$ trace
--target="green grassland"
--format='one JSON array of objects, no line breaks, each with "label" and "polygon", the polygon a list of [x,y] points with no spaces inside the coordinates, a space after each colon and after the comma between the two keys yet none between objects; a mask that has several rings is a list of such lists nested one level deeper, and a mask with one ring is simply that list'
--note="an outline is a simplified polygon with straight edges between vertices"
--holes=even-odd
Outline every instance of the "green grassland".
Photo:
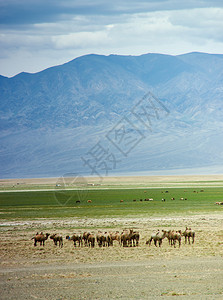
[{"label": "green grassland", "polygon": [[[7,192],[0,193],[0,219],[5,220],[25,219],[48,218],[58,218],[77,217],[81,218],[126,217],[160,216],[169,215],[174,216],[215,213],[223,213],[223,206],[214,205],[218,201],[223,201],[223,188],[217,187],[210,187],[208,188],[168,188],[134,189],[100,189],[78,190],[33,191]],[[146,198],[153,198],[153,201],[145,201]],[[173,196],[176,200],[170,200]],[[181,197],[188,200],[180,200]],[[161,200],[165,198],[165,203]],[[89,199],[92,203],[87,203]]]}]

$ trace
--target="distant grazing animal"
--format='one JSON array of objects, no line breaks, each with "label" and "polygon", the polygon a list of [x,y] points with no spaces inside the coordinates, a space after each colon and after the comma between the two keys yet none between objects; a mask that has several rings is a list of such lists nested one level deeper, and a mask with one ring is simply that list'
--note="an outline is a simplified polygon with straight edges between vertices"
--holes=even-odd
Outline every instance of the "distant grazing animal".
[{"label": "distant grazing animal", "polygon": [[41,243],[40,244],[40,246],[45,245],[45,241],[47,240],[49,235],[51,234],[47,233],[46,234],[45,236],[42,232],[40,233],[39,235],[37,231],[37,234],[33,237],[31,238],[34,239],[34,246],[37,246],[37,242]]},{"label": "distant grazing animal", "polygon": [[87,246],[88,246],[88,238],[90,234],[89,232],[84,232],[83,235],[83,237],[82,237],[84,241],[84,245]]},{"label": "distant grazing animal", "polygon": [[181,233],[180,229],[179,231],[170,230],[166,233],[168,234],[166,235],[169,241],[169,243],[172,247],[173,244],[175,248],[176,247],[176,243],[178,240],[179,246],[180,248],[181,244]]},{"label": "distant grazing animal", "polygon": [[218,202],[214,203],[217,205],[223,205],[223,202]]},{"label": "distant grazing animal", "polygon": [[88,237],[88,241],[87,239],[88,243],[88,246],[92,248],[96,247],[95,246],[95,238],[94,234],[90,234]]},{"label": "distant grazing animal", "polygon": [[92,200],[89,200],[86,202],[91,203],[92,203]]},{"label": "distant grazing animal", "polygon": [[195,237],[195,231],[191,230],[191,228],[186,227],[185,231],[181,234],[184,236],[185,236],[185,243],[187,243],[187,240],[190,245],[190,238],[192,238],[192,244],[194,243]]},{"label": "distant grazing animal", "polygon": [[121,237],[119,231],[115,231],[117,232],[110,233],[110,245],[113,246],[113,243],[115,240],[118,241],[119,245],[121,244]]},{"label": "distant grazing animal", "polygon": [[160,248],[162,244],[162,240],[167,236],[167,232],[164,230],[163,229],[160,233],[159,229],[157,232],[152,233],[149,239],[146,243],[147,245],[148,243],[150,247],[151,245],[152,239],[154,242],[154,244],[157,248],[157,241],[159,245]]},{"label": "distant grazing animal", "polygon": [[101,246],[105,247],[108,246],[108,248],[111,244],[111,239],[110,234],[106,232],[104,233],[103,233],[100,231],[99,230],[96,236],[96,239],[99,247],[103,247]]},{"label": "distant grazing animal", "polygon": [[75,234],[74,233],[71,237],[68,235],[67,234],[66,239],[70,240],[74,242],[74,246],[75,248],[77,244],[75,243],[78,242],[79,247],[83,245],[82,240],[82,239],[81,235]]},{"label": "distant grazing animal", "polygon": [[121,245],[123,245],[123,247],[127,247],[128,246],[129,232],[130,231],[124,230],[123,231],[121,234]]},{"label": "distant grazing animal", "polygon": [[139,245],[139,241],[140,237],[139,232],[133,231],[131,236],[131,240],[133,244],[134,247]]},{"label": "distant grazing animal", "polygon": [[57,234],[54,234],[50,236],[50,240],[51,238],[53,240],[55,245],[57,246],[58,241],[59,243],[59,247],[61,247],[62,249],[63,245],[63,240],[62,236],[61,236]]},{"label": "distant grazing animal", "polygon": [[123,232],[121,234],[121,245],[123,245],[123,247],[127,247],[130,246],[131,248],[132,244],[132,238],[133,230],[131,229],[129,230],[123,230]]}]

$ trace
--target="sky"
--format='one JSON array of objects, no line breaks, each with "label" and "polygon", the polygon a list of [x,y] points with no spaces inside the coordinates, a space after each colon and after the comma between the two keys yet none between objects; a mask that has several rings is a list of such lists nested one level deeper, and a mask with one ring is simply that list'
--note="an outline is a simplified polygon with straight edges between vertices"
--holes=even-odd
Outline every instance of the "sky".
[{"label": "sky", "polygon": [[115,54],[122,55],[139,55],[147,53],[160,53],[174,55],[197,51],[202,52],[223,54],[223,0],[217,0],[112,0],[77,0],[0,0],[0,75],[11,77],[21,72],[35,73],[52,66],[63,64],[77,57],[92,53],[103,55]]}]

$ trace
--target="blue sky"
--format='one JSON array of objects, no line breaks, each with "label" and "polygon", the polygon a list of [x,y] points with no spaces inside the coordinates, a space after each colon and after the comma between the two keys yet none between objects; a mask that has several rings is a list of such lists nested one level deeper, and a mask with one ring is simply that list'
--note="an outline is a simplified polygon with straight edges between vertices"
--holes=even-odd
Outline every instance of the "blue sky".
[{"label": "blue sky", "polygon": [[6,76],[13,76],[21,72],[37,72],[51,66],[61,64],[80,56],[91,53],[107,55],[111,54],[138,55],[153,52],[175,55],[195,51],[223,54],[223,0],[196,0],[158,0],[154,1],[142,0],[107,1],[97,0],[87,0],[77,1],[65,0],[0,0],[0,74]]}]

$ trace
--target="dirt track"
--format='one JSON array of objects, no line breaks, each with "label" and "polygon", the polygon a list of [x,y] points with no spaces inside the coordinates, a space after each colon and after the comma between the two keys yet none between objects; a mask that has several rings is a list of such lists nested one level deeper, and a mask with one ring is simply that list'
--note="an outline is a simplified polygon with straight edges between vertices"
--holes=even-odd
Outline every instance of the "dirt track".
[{"label": "dirt track", "polygon": [[[1,228],[0,235],[1,242],[0,247],[1,273],[0,271],[1,281],[0,285],[1,293],[1,299],[110,299],[163,299],[178,295],[183,299],[223,299],[223,286],[222,282],[223,270],[223,216],[219,214],[203,216],[195,216],[185,219],[140,219],[100,220],[92,219],[79,224],[79,229],[74,232],[83,232],[86,228],[96,233],[98,229],[108,230],[112,223],[112,231],[119,230],[131,226],[139,230],[141,238],[139,247],[121,248],[116,241],[113,247],[105,248],[91,248],[83,247],[74,249],[72,242],[64,240],[64,247],[61,249],[53,245],[52,240],[47,240],[45,247],[38,246],[34,247],[31,238],[34,233],[39,230],[62,233],[63,237],[73,232],[74,220],[69,219],[61,221],[40,220],[40,222],[7,223]],[[150,248],[145,243],[152,231],[158,228],[163,229],[183,229],[186,225],[191,226],[196,232],[195,245],[185,244],[182,240],[182,248],[172,248],[165,239],[161,248],[157,248],[152,244]]]},{"label": "dirt track", "polygon": [[222,279],[223,262],[221,256],[216,258],[152,259],[137,262],[133,260],[125,262],[81,264],[65,264],[57,266],[51,264],[44,266],[23,267],[3,270],[4,275],[1,281],[1,299],[145,299],[168,298],[171,296],[181,296],[182,299],[222,299],[223,295]]}]

